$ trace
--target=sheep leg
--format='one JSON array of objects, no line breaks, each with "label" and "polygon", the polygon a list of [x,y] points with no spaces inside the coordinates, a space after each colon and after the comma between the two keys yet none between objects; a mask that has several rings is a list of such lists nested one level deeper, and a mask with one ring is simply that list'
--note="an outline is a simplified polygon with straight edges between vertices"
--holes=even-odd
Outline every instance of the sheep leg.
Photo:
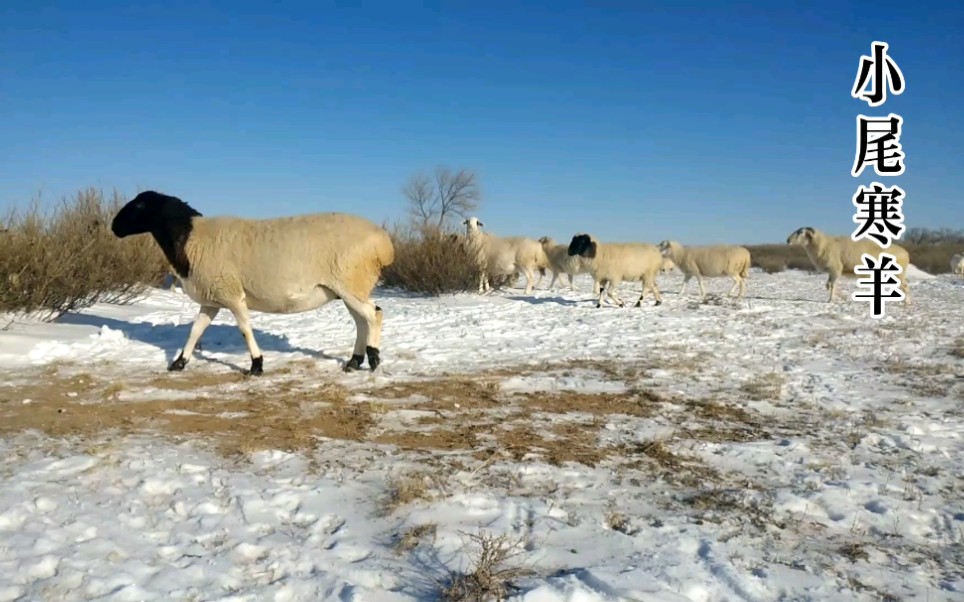
[{"label": "sheep leg", "polygon": [[193,324],[186,343],[178,357],[171,363],[168,369],[170,371],[182,371],[192,357],[194,349],[203,333],[220,311],[220,308],[212,306],[201,306],[200,310]]},{"label": "sheep leg", "polygon": [[545,268],[539,268],[539,277],[534,286],[534,288],[538,288],[542,280],[545,276]]},{"label": "sheep leg", "polygon": [[593,294],[600,294],[601,288],[601,283],[594,278],[593,279]]},{"label": "sheep leg", "polygon": [[827,288],[829,292],[828,304],[834,301],[836,294],[836,287],[837,281],[835,277],[831,274],[828,278],[827,284]]},{"label": "sheep leg", "polygon": [[250,370],[246,371],[246,374],[257,376],[263,374],[263,355],[257,344],[252,331],[248,309],[244,300],[228,307],[236,319],[237,325],[243,336],[248,347],[252,363]]},{"label": "sheep leg", "polygon": [[701,300],[705,300],[706,294],[705,296],[705,291],[703,281],[703,279],[701,275],[697,274],[696,278],[697,278],[700,294]]},{"label": "sheep leg", "polygon": [[526,267],[523,271],[526,281],[526,286],[524,294],[532,294],[534,286],[532,281],[536,278],[533,271],[530,267]]},{"label": "sheep leg", "polygon": [[652,289],[656,301],[655,306],[658,306],[662,304],[662,298],[655,281],[655,279],[650,281],[643,280],[643,284],[642,293],[635,305],[635,307],[641,307],[643,301],[645,297],[647,289]]},{"label": "sheep leg", "polygon": [[678,294],[680,296],[682,296],[686,288],[688,283],[692,276],[689,274],[685,274],[684,277],[681,288]]},{"label": "sheep leg", "polygon": [[741,288],[742,280],[739,276],[733,275],[734,283],[731,288],[727,294],[727,296],[733,296],[734,292],[739,288]]},{"label": "sheep leg", "polygon": [[[548,288],[549,290],[553,290],[556,282],[559,276],[558,272],[553,271],[553,276],[551,280]],[[571,279],[570,282],[571,284]]]},{"label": "sheep leg", "polygon": [[356,339],[352,356],[344,368],[346,372],[360,369],[367,354],[370,369],[374,371],[380,363],[380,352],[379,348],[383,315],[382,309],[371,301],[365,301],[350,295],[341,295],[346,307],[356,323]]},{"label": "sheep leg", "polygon": [[602,302],[605,294],[606,285],[609,284],[605,281],[601,281],[600,284],[598,294],[598,298],[596,307],[599,308],[602,306]]},{"label": "sheep leg", "polygon": [[624,301],[618,297],[618,288],[621,281],[617,281],[614,283],[611,282],[608,288],[608,296],[620,307],[624,307],[625,305]]}]

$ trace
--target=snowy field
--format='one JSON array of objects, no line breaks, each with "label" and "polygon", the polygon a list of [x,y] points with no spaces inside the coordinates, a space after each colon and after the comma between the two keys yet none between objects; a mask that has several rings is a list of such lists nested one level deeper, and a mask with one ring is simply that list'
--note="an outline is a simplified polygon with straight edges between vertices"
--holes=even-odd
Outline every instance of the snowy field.
[{"label": "snowy field", "polygon": [[270,601],[459,599],[458,592],[504,587],[509,599],[536,601],[964,600],[964,280],[950,276],[912,278],[913,305],[888,304],[886,318],[875,322],[864,302],[825,303],[824,276],[795,272],[768,275],[753,271],[745,301],[723,299],[730,282],[708,280],[708,302],[697,303],[695,281],[681,299],[679,274],[660,276],[663,306],[596,309],[587,276],[577,277],[577,291],[538,289],[529,297],[519,289],[430,299],[380,290],[385,319],[380,371],[345,374],[341,369],[354,339],[354,323],[341,303],[295,316],[252,315],[257,339],[265,354],[265,376],[247,378],[248,353],[228,311],[221,313],[183,374],[165,371],[185,340],[197,307],[179,292],[157,291],[133,306],[100,305],[48,325],[17,318],[0,335],[0,600],[195,600]]}]

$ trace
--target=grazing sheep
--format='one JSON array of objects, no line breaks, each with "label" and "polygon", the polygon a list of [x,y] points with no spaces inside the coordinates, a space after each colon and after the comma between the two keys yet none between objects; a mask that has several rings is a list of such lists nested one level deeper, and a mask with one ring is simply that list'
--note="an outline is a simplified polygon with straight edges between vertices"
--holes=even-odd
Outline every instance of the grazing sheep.
[{"label": "grazing sheep", "polygon": [[789,235],[786,241],[788,245],[798,245],[803,247],[815,268],[828,273],[826,287],[829,292],[828,302],[832,302],[836,295],[837,280],[841,277],[858,278],[853,268],[863,265],[863,253],[877,258],[882,252],[893,255],[901,268],[901,272],[898,276],[900,283],[900,288],[904,293],[904,305],[910,304],[910,292],[906,274],[909,263],[909,255],[908,251],[894,242],[886,249],[882,249],[876,242],[864,239],[854,242],[850,236],[831,236],[811,227],[801,227]]},{"label": "grazing sheep", "polygon": [[952,273],[959,276],[964,276],[964,253],[958,253],[953,256],[950,263],[951,267]]},{"label": "grazing sheep", "polygon": [[[568,245],[555,243],[551,237],[543,236],[538,240],[542,246],[548,260],[553,275],[548,288],[553,289],[559,275],[563,273],[567,275],[571,290],[574,290],[574,275],[589,273],[588,260],[580,256],[569,256],[568,251]],[[593,279],[593,295],[599,295],[599,282]]]},{"label": "grazing sheep", "polygon": [[601,307],[604,294],[608,288],[608,297],[622,308],[625,304],[618,296],[618,288],[623,281],[642,281],[642,293],[635,306],[640,307],[648,288],[653,291],[657,306],[662,303],[662,298],[656,284],[656,277],[662,263],[662,258],[656,246],[648,243],[599,243],[591,235],[581,233],[573,236],[566,253],[571,256],[581,256],[587,260],[590,272],[595,280],[601,284],[596,308]]},{"label": "grazing sheep", "polygon": [[751,260],[749,251],[742,246],[728,245],[700,246],[684,246],[673,240],[664,240],[659,243],[658,247],[663,257],[671,260],[684,275],[682,286],[678,295],[682,295],[690,279],[695,276],[699,286],[701,298],[705,298],[703,277],[718,277],[729,276],[735,280],[728,294],[732,296],[739,287],[738,299],[744,297]]},{"label": "grazing sheep", "polygon": [[479,288],[480,293],[487,291],[490,287],[491,279],[501,276],[510,276],[515,280],[520,272],[526,277],[525,294],[531,294],[534,286],[535,271],[539,269],[542,274],[549,263],[541,244],[534,240],[522,236],[500,237],[479,230],[485,225],[474,216],[462,221],[466,228],[466,240],[475,250],[482,269]]},{"label": "grazing sheep", "polygon": [[255,340],[249,321],[249,310],[270,313],[297,313],[312,310],[338,298],[342,300],[356,323],[356,338],[353,353],[344,370],[360,369],[366,354],[372,371],[380,364],[379,350],[383,313],[369,298],[383,268],[394,262],[394,246],[385,230],[360,217],[339,213],[324,213],[260,220],[229,217],[204,217],[181,199],[149,190],[139,194],[119,210],[112,223],[112,231],[118,238],[145,233],[152,235],[174,269],[185,293],[202,306],[181,353],[168,368],[181,371],[191,358],[198,339],[223,307],[231,311],[246,341],[251,357],[250,375],[263,374],[263,355]]}]

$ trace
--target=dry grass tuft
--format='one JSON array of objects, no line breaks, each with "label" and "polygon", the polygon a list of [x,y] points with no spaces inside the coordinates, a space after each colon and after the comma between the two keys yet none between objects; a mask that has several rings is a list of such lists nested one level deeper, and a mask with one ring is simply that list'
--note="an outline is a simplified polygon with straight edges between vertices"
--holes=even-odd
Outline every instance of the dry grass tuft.
[{"label": "dry grass tuft", "polygon": [[420,472],[393,478],[388,482],[387,491],[381,501],[380,510],[382,515],[390,515],[400,508],[418,500],[426,500],[431,499],[432,477],[427,473]]},{"label": "dry grass tuft", "polygon": [[467,534],[471,541],[477,548],[470,556],[474,559],[473,566],[469,571],[451,575],[447,583],[443,585],[440,597],[444,602],[488,602],[494,600],[505,600],[514,588],[512,582],[533,573],[528,567],[513,566],[508,563],[524,550],[525,537],[512,540],[505,534],[496,537],[481,530],[478,534]]},{"label": "dry grass tuft", "polygon": [[782,391],[783,386],[786,381],[784,375],[778,372],[772,372],[757,376],[749,382],[743,383],[740,387],[740,391],[746,394],[748,398],[755,401],[772,400],[778,400]]},{"label": "dry grass tuft", "polygon": [[395,552],[399,555],[406,553],[418,547],[424,538],[431,537],[434,543],[437,530],[437,524],[433,523],[425,523],[413,527],[401,534],[395,545]]}]

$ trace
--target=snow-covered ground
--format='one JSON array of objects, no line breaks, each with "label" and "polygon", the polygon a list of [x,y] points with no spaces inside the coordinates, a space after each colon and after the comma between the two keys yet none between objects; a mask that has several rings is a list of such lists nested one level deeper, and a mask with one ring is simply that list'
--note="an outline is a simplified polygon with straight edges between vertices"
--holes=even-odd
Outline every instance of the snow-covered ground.
[{"label": "snow-covered ground", "polygon": [[345,374],[341,369],[354,339],[354,323],[341,304],[294,316],[253,315],[253,327],[266,358],[263,378],[244,377],[248,354],[230,315],[224,311],[204,335],[203,348],[182,374],[165,372],[189,331],[196,307],[182,294],[159,290],[132,306],[99,305],[48,325],[18,319],[0,333],[0,600],[435,600],[456,575],[478,569],[480,536],[491,551],[515,542],[505,562],[493,562],[494,582],[508,582],[510,598],[535,601],[562,600],[964,600],[964,280],[914,274],[912,306],[889,303],[885,319],[873,320],[863,302],[825,303],[824,276],[793,272],[770,275],[753,272],[746,301],[722,299],[730,283],[709,280],[709,302],[697,303],[695,281],[680,299],[678,273],[660,277],[664,305],[595,309],[587,277],[577,278],[577,288],[426,298],[380,290],[377,303],[386,311],[380,371]]}]

